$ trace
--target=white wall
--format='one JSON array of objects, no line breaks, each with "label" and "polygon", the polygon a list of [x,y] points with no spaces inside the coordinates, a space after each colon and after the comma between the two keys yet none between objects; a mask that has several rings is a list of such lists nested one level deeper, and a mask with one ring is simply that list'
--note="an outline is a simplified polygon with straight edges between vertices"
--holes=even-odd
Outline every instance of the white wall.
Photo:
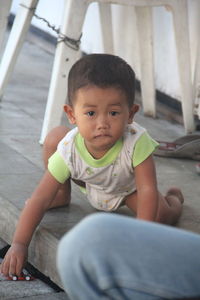
[{"label": "white wall", "polygon": [[[50,23],[59,27],[59,25],[61,21],[62,14],[64,2],[63,0],[56,0],[51,1],[47,0],[39,0],[37,7],[36,12],[39,16],[43,17],[50,21]],[[47,27],[44,23],[40,21],[35,18],[32,19],[32,24],[51,34],[55,35],[54,34],[51,29]],[[12,3],[11,12],[15,14],[16,14],[20,6],[21,0],[13,0]]]},{"label": "white wall", "polygon": [[[156,88],[165,93],[175,98],[180,99],[179,79],[177,69],[176,53],[172,22],[172,16],[170,11],[163,7],[153,8],[154,40],[154,52],[155,70]],[[136,27],[136,20],[134,8],[112,5],[113,20],[115,53],[121,56],[131,64],[135,70],[138,78],[140,78],[139,59],[139,51]],[[103,48],[98,9],[97,3],[92,3],[89,7],[85,21],[83,30],[82,43],[81,47],[86,53],[103,52]],[[65,0],[58,0],[54,1],[44,0],[40,0],[36,12],[40,16],[46,18],[50,23],[59,27],[62,16],[63,7]],[[196,0],[188,0],[189,13],[190,19],[191,49],[191,54],[192,68],[194,65],[194,59],[196,54],[197,42],[197,37],[200,27],[197,6],[199,5]],[[32,24],[55,36],[56,34],[42,22],[33,17]],[[12,6],[12,12],[16,13],[19,6],[20,0],[14,0]]]}]

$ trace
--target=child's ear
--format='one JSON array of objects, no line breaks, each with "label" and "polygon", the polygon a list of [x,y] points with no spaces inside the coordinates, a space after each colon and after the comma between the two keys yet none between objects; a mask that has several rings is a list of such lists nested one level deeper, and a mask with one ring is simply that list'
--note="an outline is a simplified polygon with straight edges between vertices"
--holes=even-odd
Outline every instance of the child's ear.
[{"label": "child's ear", "polygon": [[129,113],[128,125],[129,123],[130,125],[133,121],[134,115],[138,112],[139,108],[139,105],[137,104],[132,104],[134,105],[130,108]]},{"label": "child's ear", "polygon": [[65,104],[64,106],[64,110],[70,123],[72,124],[76,124],[76,120],[74,115],[74,111],[72,106]]}]

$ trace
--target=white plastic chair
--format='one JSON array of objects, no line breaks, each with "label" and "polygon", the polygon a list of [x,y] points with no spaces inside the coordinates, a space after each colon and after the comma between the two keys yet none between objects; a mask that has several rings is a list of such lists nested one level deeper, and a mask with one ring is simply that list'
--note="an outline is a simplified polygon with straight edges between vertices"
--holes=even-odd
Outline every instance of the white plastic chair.
[{"label": "white plastic chair", "polygon": [[[111,14],[110,4],[135,6],[138,23],[138,32],[140,47],[142,101],[145,114],[155,117],[156,113],[153,60],[152,29],[152,23],[151,8],[155,6],[170,6],[172,11],[175,37],[176,41],[177,57],[181,91],[183,116],[185,129],[188,133],[194,131],[194,117],[193,112],[194,106],[192,92],[192,82],[190,60],[189,40],[187,6],[187,0],[66,0],[60,31],[66,36],[75,40],[79,40],[87,9],[90,3],[95,2],[99,4],[105,52],[113,53],[113,44]],[[68,72],[73,64],[80,56],[80,51],[71,48],[63,42],[57,44],[48,97],[40,141],[42,144],[46,135],[53,127],[60,125],[62,112],[62,107],[66,100]],[[14,23],[0,68],[0,96],[2,96],[5,88],[13,69],[18,54],[21,48],[25,34],[30,24],[34,12],[33,8],[37,6],[38,0],[25,0],[20,2],[31,8],[29,10],[21,5]]]},{"label": "white plastic chair", "polygon": [[1,0],[0,6],[1,4],[0,13],[0,50],[1,52],[1,48],[5,32],[8,21],[8,18],[10,11],[12,1],[10,0]]}]

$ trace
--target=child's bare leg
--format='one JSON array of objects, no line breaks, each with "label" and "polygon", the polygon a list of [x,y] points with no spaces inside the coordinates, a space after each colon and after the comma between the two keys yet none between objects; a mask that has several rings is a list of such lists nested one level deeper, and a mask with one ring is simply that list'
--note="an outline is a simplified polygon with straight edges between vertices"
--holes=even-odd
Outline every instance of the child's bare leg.
[{"label": "child's bare leg", "polygon": [[[64,126],[59,126],[50,131],[46,138],[45,139],[43,147],[43,157],[45,168],[46,170],[48,166],[48,160],[51,155],[56,151],[57,147],[57,146],[60,141],[67,133],[70,129]],[[54,199],[49,208],[57,207],[69,204],[71,199],[71,185],[70,180],[71,179],[67,180],[65,184],[63,184],[57,193],[56,197]]]},{"label": "child's bare leg", "polygon": [[[156,222],[172,225],[176,223],[178,220],[180,216],[182,211],[182,207],[184,200],[182,193],[178,188],[174,187],[169,189],[165,197],[160,193],[159,194],[159,202],[157,215],[156,220]],[[138,202],[137,196],[137,192],[134,192],[134,193],[130,195],[125,199],[125,203],[129,208],[131,210],[135,213],[137,213],[137,200]]]},{"label": "child's bare leg", "polygon": [[173,187],[168,190],[165,197],[163,195],[159,194],[159,204],[158,211],[156,219],[156,221],[162,223],[171,225],[175,224],[178,220],[181,214],[184,200],[183,194],[179,188]]}]

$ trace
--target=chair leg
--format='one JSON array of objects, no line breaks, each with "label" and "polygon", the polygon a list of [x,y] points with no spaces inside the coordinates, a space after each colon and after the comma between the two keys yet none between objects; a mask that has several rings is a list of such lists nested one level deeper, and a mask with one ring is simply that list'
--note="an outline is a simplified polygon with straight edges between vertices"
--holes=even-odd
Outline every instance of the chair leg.
[{"label": "chair leg", "polygon": [[[2,60],[0,67],[0,96],[1,98],[3,94],[6,86],[10,78],[12,73],[19,53],[23,44],[24,39],[27,32],[29,28],[32,17],[34,12],[34,8],[37,6],[38,0],[23,0],[20,5],[21,5],[16,16],[13,26],[11,30],[4,54]],[[32,9],[28,9],[25,7],[28,7]]]},{"label": "chair leg", "polygon": [[200,4],[199,0],[196,0],[195,2],[197,11],[198,29],[198,35],[197,48],[195,60],[194,78],[193,85],[193,89],[195,100],[195,113],[198,117],[200,120]]},{"label": "chair leg", "polygon": [[114,53],[113,36],[113,32],[112,27],[113,29],[112,22],[112,18],[111,5],[109,4],[101,3],[99,2],[98,4],[99,8],[101,23],[102,34],[103,40],[104,52],[106,53],[110,53],[110,54]]},{"label": "chair leg", "polygon": [[140,54],[141,79],[142,100],[144,113],[144,114],[153,117],[157,116],[156,115],[155,90],[154,77],[154,71],[153,48],[153,39],[152,16],[152,9],[149,7],[135,7],[137,22],[137,26],[139,42]]},{"label": "chair leg", "polygon": [[189,42],[188,18],[187,7],[187,0],[178,0],[173,2],[173,10],[172,8],[173,16],[173,20],[175,36],[176,43],[177,57],[178,66],[180,82],[181,93],[182,99],[182,105],[184,125],[186,132],[189,133],[193,132],[195,128],[194,121],[194,103],[192,85],[191,62]]},{"label": "chair leg", "polygon": [[195,67],[194,82],[193,87],[195,99],[195,113],[198,117],[200,120],[200,40],[199,38],[198,45],[198,49],[197,54]]},{"label": "chair leg", "polygon": [[[71,67],[80,55],[80,51],[75,50],[71,48],[63,42],[58,42],[56,49],[49,92],[43,124],[40,141],[42,145],[48,132],[52,129],[60,124],[63,111],[63,106],[66,101],[67,94],[67,90],[68,74]],[[63,13],[63,17],[60,31],[65,35],[77,41],[80,37],[82,28],[84,20],[88,5],[87,1],[69,0],[65,2],[65,7]]]},{"label": "chair leg", "polygon": [[1,1],[0,18],[0,51],[1,49],[2,43],[4,36],[7,24],[9,14],[11,6],[11,2],[13,1],[10,0],[3,0]]}]

